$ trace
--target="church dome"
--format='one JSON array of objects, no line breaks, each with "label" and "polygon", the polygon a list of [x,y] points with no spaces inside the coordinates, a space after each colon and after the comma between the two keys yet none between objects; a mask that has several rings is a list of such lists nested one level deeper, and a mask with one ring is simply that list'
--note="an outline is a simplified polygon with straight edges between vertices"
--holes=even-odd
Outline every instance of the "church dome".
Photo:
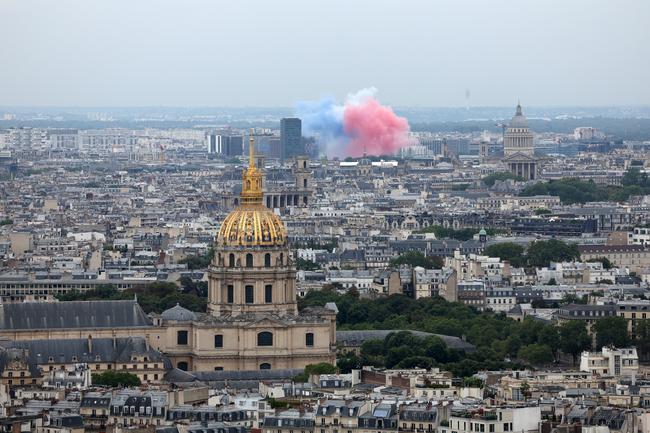
[{"label": "church dome", "polygon": [[183,321],[193,321],[197,319],[197,317],[195,313],[177,304],[177,305],[162,312],[160,317],[165,320],[176,321],[182,322]]},{"label": "church dome", "polygon": [[224,219],[217,236],[217,245],[228,247],[277,247],[286,246],[287,242],[286,230],[280,218],[263,204],[262,172],[255,167],[254,148],[254,141],[251,133],[250,145],[249,167],[243,173],[240,205]]},{"label": "church dome", "polygon": [[519,104],[518,103],[515,116],[513,116],[509,124],[510,129],[511,128],[528,128],[527,118],[523,115],[521,105]]},{"label": "church dome", "polygon": [[286,231],[281,219],[269,209],[261,205],[242,205],[233,211],[226,217],[221,226],[217,236],[217,245],[222,246],[252,247],[261,246],[286,246]]}]

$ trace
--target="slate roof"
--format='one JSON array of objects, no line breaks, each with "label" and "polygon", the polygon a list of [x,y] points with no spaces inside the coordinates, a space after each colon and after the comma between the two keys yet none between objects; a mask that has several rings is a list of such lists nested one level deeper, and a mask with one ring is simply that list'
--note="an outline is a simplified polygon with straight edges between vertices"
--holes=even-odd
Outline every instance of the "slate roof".
[{"label": "slate roof", "polygon": [[136,301],[132,300],[116,300],[114,301],[82,301],[17,303],[0,305],[0,329],[11,330],[68,329],[101,328],[146,327],[153,326],[150,320]]},{"label": "slate roof", "polygon": [[228,387],[234,389],[258,389],[259,382],[265,380],[277,380],[290,379],[303,372],[303,369],[281,369],[259,370],[229,371],[217,371],[187,372],[176,369],[171,369],[164,375],[164,381],[178,384],[194,382],[200,382],[221,388]]},{"label": "slate roof", "polygon": [[[336,334],[337,342],[341,342],[345,346],[360,346],[364,341],[375,339],[385,339],[390,333],[401,332],[402,330],[347,330],[345,331],[337,331]],[[472,352],[476,350],[475,346],[457,337],[430,333],[420,331],[406,330],[416,336],[422,338],[432,336],[436,336],[442,339],[448,347],[459,350],[463,350],[467,352]]]},{"label": "slate roof", "polygon": [[[92,339],[92,352],[89,347],[89,339],[59,339],[37,340],[7,341],[0,343],[0,347],[9,351],[13,349],[24,349],[28,350],[27,360],[30,365],[47,364],[51,356],[52,362],[68,364],[77,362],[82,363],[109,362],[130,362],[133,355],[146,355],[151,362],[160,362],[162,367],[168,367],[168,361],[162,354],[147,345],[144,337],[128,337],[124,338],[116,338],[115,342],[110,338],[102,338]],[[4,369],[5,364],[0,357],[0,370]]]},{"label": "slate roof", "polygon": [[182,321],[192,321],[197,320],[197,315],[191,311],[181,306],[177,302],[176,306],[175,306],[166,310],[161,313],[161,318],[165,320]]}]

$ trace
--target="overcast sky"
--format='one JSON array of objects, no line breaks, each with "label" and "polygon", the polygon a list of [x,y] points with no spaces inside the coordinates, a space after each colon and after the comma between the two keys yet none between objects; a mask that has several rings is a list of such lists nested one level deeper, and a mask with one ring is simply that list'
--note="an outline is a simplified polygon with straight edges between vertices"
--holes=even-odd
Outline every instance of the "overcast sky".
[{"label": "overcast sky", "polygon": [[382,102],[395,105],[432,106],[465,106],[467,89],[470,105],[512,106],[519,97],[525,105],[617,105],[650,103],[650,0],[473,0],[257,0],[176,0],[0,0],[0,105],[111,106],[292,106],[299,100],[330,96],[338,97],[374,85]]}]

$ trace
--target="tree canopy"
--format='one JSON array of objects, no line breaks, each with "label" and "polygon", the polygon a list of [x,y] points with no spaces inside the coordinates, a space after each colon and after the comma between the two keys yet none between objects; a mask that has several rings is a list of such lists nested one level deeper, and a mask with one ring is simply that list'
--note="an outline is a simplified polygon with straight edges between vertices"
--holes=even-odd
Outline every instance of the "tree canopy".
[{"label": "tree canopy", "polygon": [[548,182],[540,182],[526,187],[519,195],[523,196],[546,195],[558,196],[563,204],[584,203],[598,201],[613,201],[620,202],[625,201],[632,195],[645,195],[650,193],[650,182],[646,173],[641,171],[639,167],[633,166],[628,169],[624,175],[620,186],[610,185],[603,185],[597,184],[590,180],[587,181],[576,178],[565,178],[557,180],[552,180]]},{"label": "tree canopy", "polygon": [[141,382],[137,375],[122,371],[109,370],[101,373],[92,373],[92,381],[93,385],[98,385],[112,387],[119,387],[117,386],[128,387],[139,386]]},{"label": "tree canopy", "polygon": [[483,178],[482,181],[486,186],[490,187],[494,185],[498,181],[508,180],[511,179],[517,181],[524,181],[523,177],[522,177],[511,172],[496,172],[498,173],[493,173]]},{"label": "tree canopy", "polygon": [[527,266],[536,267],[546,267],[550,265],[550,262],[557,262],[578,260],[580,256],[577,244],[569,243],[554,239],[542,240],[531,243],[525,253],[523,247],[517,244],[510,242],[499,243],[490,245],[485,248],[484,253],[491,257],[498,257],[504,260],[508,260],[515,267]]},{"label": "tree canopy", "polygon": [[591,346],[591,339],[588,334],[585,324],[581,321],[576,320],[563,323],[559,328],[560,344],[559,346],[562,351],[572,356],[574,365],[576,362],[577,356],[583,351],[589,349]]},{"label": "tree canopy", "polygon": [[422,253],[418,251],[408,251],[395,258],[390,261],[390,265],[395,267],[406,264],[414,267],[419,266],[428,269],[441,269],[444,263],[442,258],[438,256],[426,256]]},{"label": "tree canopy", "polygon": [[147,313],[154,312],[159,313],[178,304],[192,311],[205,312],[207,307],[207,301],[205,297],[198,296],[192,293],[181,293],[178,286],[174,283],[162,282],[157,282],[140,286],[135,288],[119,291],[112,285],[100,285],[95,290],[91,290],[84,292],[73,291],[61,295],[57,295],[58,301],[95,300],[116,300],[133,299],[137,295],[138,302],[142,308]]},{"label": "tree canopy", "polygon": [[484,250],[484,254],[490,257],[497,257],[510,262],[512,266],[519,267],[525,266],[525,262],[524,247],[518,244],[511,242],[504,242],[487,246]]},{"label": "tree canopy", "polygon": [[529,266],[540,267],[549,266],[550,262],[557,262],[578,260],[580,256],[577,244],[571,243],[566,243],[562,241],[554,239],[533,242],[528,248],[526,254],[526,261]]},{"label": "tree canopy", "polygon": [[596,349],[611,345],[618,347],[626,347],[630,341],[627,330],[627,322],[624,317],[614,316],[605,317],[595,322],[593,329],[596,335]]}]

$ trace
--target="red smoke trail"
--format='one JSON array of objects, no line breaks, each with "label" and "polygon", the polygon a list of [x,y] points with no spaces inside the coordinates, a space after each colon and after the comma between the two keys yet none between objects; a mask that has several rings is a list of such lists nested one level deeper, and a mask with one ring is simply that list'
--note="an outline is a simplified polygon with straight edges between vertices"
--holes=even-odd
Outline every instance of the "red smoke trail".
[{"label": "red smoke trail", "polygon": [[344,131],[351,139],[347,147],[346,154],[353,157],[362,156],[364,152],[369,155],[382,155],[393,154],[407,144],[409,140],[408,136],[409,128],[408,121],[404,118],[397,116],[390,107],[382,106],[374,97],[368,97],[358,103],[345,106],[343,116],[343,125]]}]

